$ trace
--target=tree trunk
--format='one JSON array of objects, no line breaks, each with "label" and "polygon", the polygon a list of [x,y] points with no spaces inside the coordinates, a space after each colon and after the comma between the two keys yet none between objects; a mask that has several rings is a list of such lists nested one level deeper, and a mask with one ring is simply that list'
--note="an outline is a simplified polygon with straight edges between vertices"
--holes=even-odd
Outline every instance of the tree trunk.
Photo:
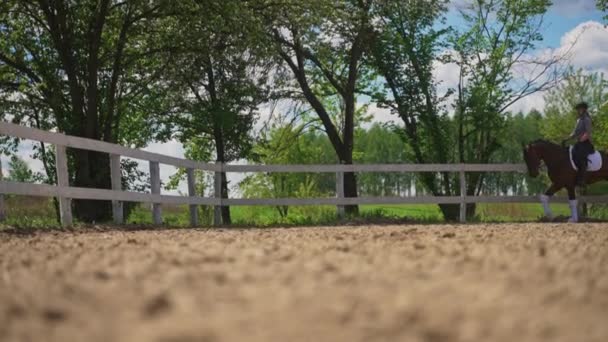
[{"label": "tree trunk", "polygon": [[[109,155],[91,151],[77,150],[72,153],[76,167],[75,173],[74,186],[78,187],[104,189],[111,189]],[[78,219],[85,222],[107,222],[112,218],[110,201],[84,200],[73,200],[74,212],[74,216]]]},{"label": "tree trunk", "polygon": [[[228,184],[227,177],[225,172],[221,172],[221,197],[227,199],[228,197]],[[225,225],[230,225],[231,223],[231,218],[230,207],[228,206],[222,206],[221,211],[222,219],[222,223]]]},{"label": "tree trunk", "polygon": [[[344,182],[344,194],[346,198],[354,198],[358,197],[357,188],[356,174],[349,172],[344,174],[343,178]],[[345,208],[345,213],[349,215],[358,215],[359,209],[357,205],[346,205]]]},{"label": "tree trunk", "polygon": [[[458,222],[460,218],[460,204],[440,204],[439,207],[446,222]],[[472,203],[467,204],[466,212],[467,220],[474,217],[476,212],[476,204]]]},{"label": "tree trunk", "polygon": [[[225,149],[223,136],[221,127],[219,123],[217,122],[218,118],[216,116],[214,126],[214,137],[215,141],[217,158],[216,157],[217,162],[221,163],[225,163]],[[228,189],[228,183],[226,173],[222,171],[221,176],[221,198],[227,199],[229,194]],[[221,206],[222,223],[225,225],[230,225],[231,223],[230,206]]]},{"label": "tree trunk", "polygon": [[[344,196],[347,198],[354,198],[358,197],[358,193],[357,184],[356,174],[352,172],[345,172],[343,177],[344,189]],[[342,152],[341,164],[346,165],[353,165],[352,153],[352,149],[346,149],[346,151],[335,151],[338,152]],[[356,205],[346,205],[345,208],[345,213],[348,215],[355,216],[359,214],[359,207]],[[352,142],[349,144],[351,145],[345,144],[345,146],[352,146]]]}]

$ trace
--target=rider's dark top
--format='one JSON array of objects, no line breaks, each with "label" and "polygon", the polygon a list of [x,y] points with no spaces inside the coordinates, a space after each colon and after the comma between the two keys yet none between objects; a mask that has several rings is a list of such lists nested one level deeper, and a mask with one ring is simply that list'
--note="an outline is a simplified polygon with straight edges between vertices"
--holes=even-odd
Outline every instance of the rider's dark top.
[{"label": "rider's dark top", "polygon": [[578,119],[574,130],[571,135],[572,138],[576,138],[577,142],[581,140],[580,139],[586,132],[588,135],[589,141],[591,141],[592,133],[592,122],[590,117],[588,113],[587,113]]}]

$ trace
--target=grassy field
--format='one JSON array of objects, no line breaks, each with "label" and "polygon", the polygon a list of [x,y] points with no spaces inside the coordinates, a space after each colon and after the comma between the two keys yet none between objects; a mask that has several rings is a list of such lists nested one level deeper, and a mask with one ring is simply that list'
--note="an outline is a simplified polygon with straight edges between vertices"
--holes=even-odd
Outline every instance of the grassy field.
[{"label": "grassy field", "polygon": [[[262,227],[282,225],[329,225],[338,223],[335,207],[331,206],[321,206],[309,207],[290,207],[287,217],[281,217],[275,207],[231,207],[232,223],[237,226],[245,226]],[[56,225],[55,213],[52,200],[41,198],[34,198],[18,196],[12,196],[6,199],[7,219],[4,225],[16,227],[51,227]],[[398,220],[426,223],[438,223],[444,221],[437,205],[419,204],[421,205],[365,205],[360,207],[360,217],[351,219],[353,221],[375,222],[394,221]],[[478,206],[476,216],[469,221],[481,222],[506,222],[537,221],[542,215],[542,207],[538,204],[482,204]],[[188,208],[184,206],[164,206],[163,211],[164,223],[169,226],[189,226]],[[127,224],[152,224],[149,205],[138,205],[129,217]],[[202,225],[211,225],[213,209],[208,207],[198,209]],[[562,204],[556,204],[552,206],[556,214],[567,216],[569,212],[567,206]]]}]

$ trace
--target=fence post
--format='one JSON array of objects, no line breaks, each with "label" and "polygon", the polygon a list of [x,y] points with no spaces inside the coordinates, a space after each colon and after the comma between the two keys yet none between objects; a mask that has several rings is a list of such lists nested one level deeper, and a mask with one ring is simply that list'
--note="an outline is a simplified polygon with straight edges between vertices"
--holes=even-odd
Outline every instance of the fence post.
[{"label": "fence post", "polygon": [[222,179],[223,163],[217,163],[220,167],[220,171],[216,171],[214,175],[214,197],[218,200],[220,204],[214,207],[214,225],[219,227],[222,223],[222,216],[221,218],[222,210]]},{"label": "fence post", "polygon": [[[150,161],[149,164],[150,168],[151,188],[151,193],[154,194],[160,195],[161,185],[160,174],[160,170],[159,163],[154,161]],[[152,213],[153,223],[156,225],[162,225],[161,203],[152,203]]]},{"label": "fence post", "polygon": [[[110,154],[111,176],[111,182],[112,190],[117,191],[122,191],[122,176],[120,159],[120,155]],[[124,223],[123,201],[112,200],[112,211],[114,223],[119,225]]]},{"label": "fence post", "polygon": [[460,206],[460,222],[465,224],[466,220],[466,212],[467,208],[466,197],[466,178],[463,164],[461,164],[460,177],[460,195],[461,199]]},{"label": "fence post", "polygon": [[[0,193],[0,222],[3,222],[6,218],[5,206],[4,199],[5,201],[4,195],[3,193]],[[3,181],[3,173],[2,168],[1,153],[0,155],[0,181]]]},{"label": "fence post", "polygon": [[[344,172],[338,171],[340,172],[336,172],[336,197],[340,200],[344,199],[345,198],[344,189]],[[337,215],[339,219],[340,219],[344,218],[345,214],[345,206],[343,205],[337,205]]]},{"label": "fence post", "polygon": [[[186,170],[187,174],[188,188],[189,197],[196,197],[195,169],[189,168]],[[197,227],[199,223],[198,222],[198,206],[195,204],[189,204],[190,218],[190,225],[193,227]]]},{"label": "fence post", "polygon": [[[68,158],[67,160],[66,146],[56,145],[56,169],[57,183],[58,187],[69,187]],[[60,219],[62,226],[67,227],[73,225],[73,220],[71,206],[71,199],[67,198],[63,196],[59,196],[60,215]]]}]

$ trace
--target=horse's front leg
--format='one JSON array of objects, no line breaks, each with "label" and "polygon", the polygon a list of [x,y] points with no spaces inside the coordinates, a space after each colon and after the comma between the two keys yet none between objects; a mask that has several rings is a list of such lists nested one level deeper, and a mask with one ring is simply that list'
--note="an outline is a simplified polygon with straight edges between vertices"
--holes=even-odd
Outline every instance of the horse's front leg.
[{"label": "horse's front leg", "polygon": [[553,219],[555,217],[554,216],[551,210],[549,203],[550,198],[558,191],[562,188],[560,187],[559,187],[554,184],[552,184],[546,191],[545,193],[540,195],[540,200],[543,207],[544,212],[544,216],[549,219]]},{"label": "horse's front leg", "polygon": [[569,200],[569,205],[571,213],[571,218],[567,221],[571,223],[576,223],[579,221],[578,210],[578,202],[576,198],[576,193],[575,188],[574,186],[570,186],[567,188]]}]

